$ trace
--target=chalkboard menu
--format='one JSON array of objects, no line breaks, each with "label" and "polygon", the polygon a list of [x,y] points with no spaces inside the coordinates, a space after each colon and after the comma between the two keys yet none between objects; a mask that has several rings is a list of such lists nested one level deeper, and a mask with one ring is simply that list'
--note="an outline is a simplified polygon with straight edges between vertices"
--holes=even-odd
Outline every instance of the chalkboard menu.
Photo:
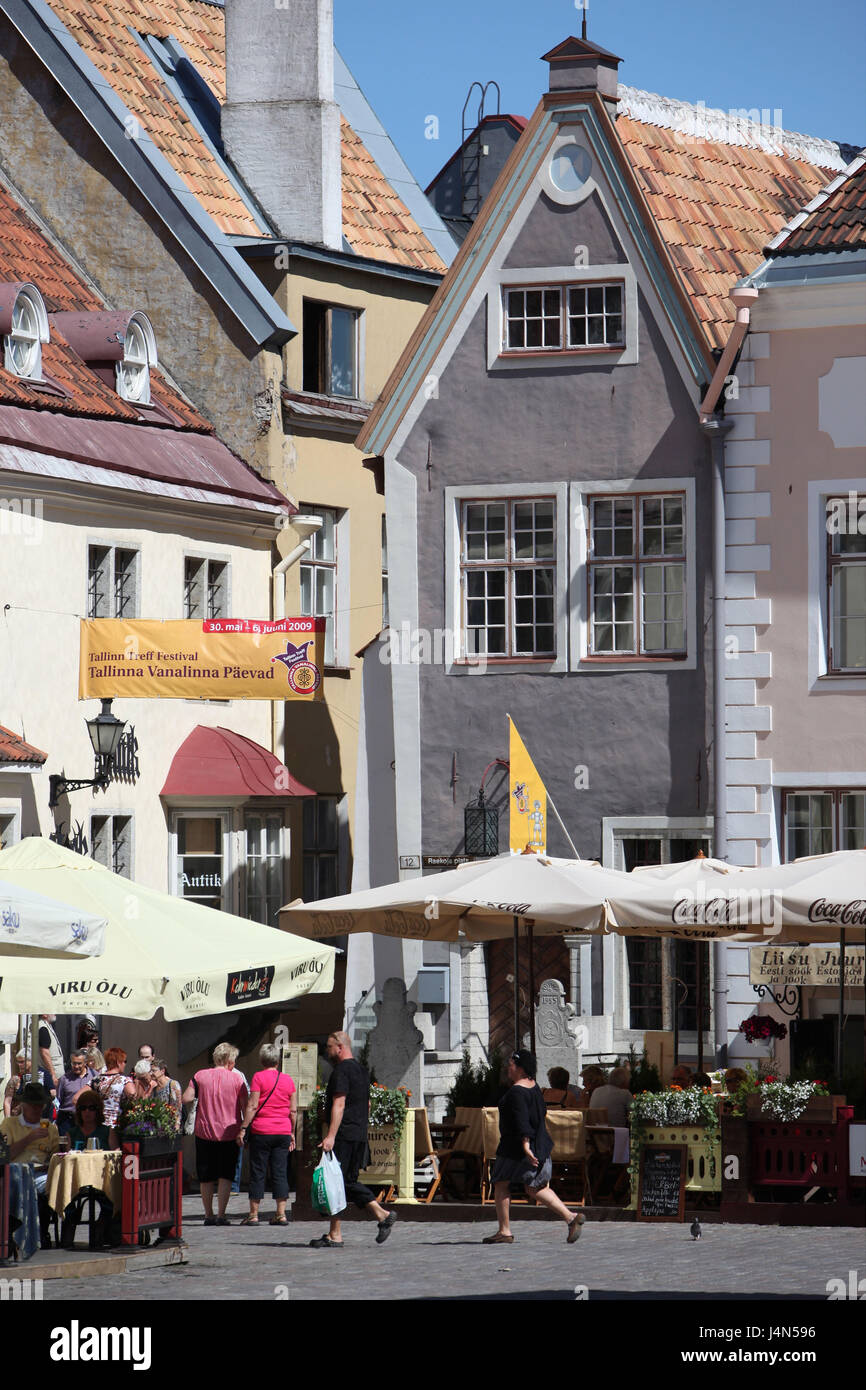
[{"label": "chalkboard menu", "polygon": [[688,1150],[686,1145],[666,1145],[662,1146],[642,1146],[640,1160],[637,1214],[638,1220],[655,1221],[684,1221],[685,1189]]}]

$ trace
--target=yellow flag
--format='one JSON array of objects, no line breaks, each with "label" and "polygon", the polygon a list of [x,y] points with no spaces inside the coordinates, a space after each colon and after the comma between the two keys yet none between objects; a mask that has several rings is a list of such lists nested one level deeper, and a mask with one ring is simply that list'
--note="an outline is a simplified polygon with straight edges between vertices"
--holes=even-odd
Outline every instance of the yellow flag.
[{"label": "yellow flag", "polygon": [[546,853],[547,797],[544,785],[513,722],[509,715],[510,809],[510,847],[513,852],[523,852],[529,845],[538,853]]}]

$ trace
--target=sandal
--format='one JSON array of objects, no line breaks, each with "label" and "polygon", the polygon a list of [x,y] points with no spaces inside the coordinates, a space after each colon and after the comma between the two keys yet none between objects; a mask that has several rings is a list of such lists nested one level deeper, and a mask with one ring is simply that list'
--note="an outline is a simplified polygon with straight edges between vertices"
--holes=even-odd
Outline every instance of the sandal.
[{"label": "sandal", "polygon": [[309,1247],[318,1249],[329,1248],[341,1249],[345,1246],[343,1241],[338,1242],[332,1241],[328,1235],[323,1235],[322,1237],[309,1241]]},{"label": "sandal", "polygon": [[258,1226],[260,1223],[258,1219],[248,1216],[237,1223],[241,1226]]},{"label": "sandal", "polygon": [[482,1243],[487,1244],[498,1244],[502,1243],[507,1244],[513,1243],[514,1239],[513,1235],[506,1235],[498,1232],[494,1235],[483,1238]]},{"label": "sandal", "polygon": [[[285,1216],[280,1217],[274,1216],[269,1220],[269,1225],[274,1226],[287,1226],[289,1223]],[[259,1224],[257,1223],[249,1223],[252,1224]]]}]

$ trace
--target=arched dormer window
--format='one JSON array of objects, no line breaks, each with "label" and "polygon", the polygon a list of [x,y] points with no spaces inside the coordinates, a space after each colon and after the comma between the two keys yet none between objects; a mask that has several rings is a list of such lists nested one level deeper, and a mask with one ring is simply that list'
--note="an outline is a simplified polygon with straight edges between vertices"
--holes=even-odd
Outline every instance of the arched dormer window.
[{"label": "arched dormer window", "polygon": [[116,363],[116,377],[118,394],[125,400],[135,403],[145,405],[150,403],[150,367],[157,365],[156,340],[151,323],[143,313],[135,312],[129,319],[123,338],[123,355]]},{"label": "arched dormer window", "polygon": [[0,330],[3,334],[4,367],[20,378],[42,381],[42,344],[49,342],[49,326],[47,312],[40,291],[30,283],[0,285]]}]

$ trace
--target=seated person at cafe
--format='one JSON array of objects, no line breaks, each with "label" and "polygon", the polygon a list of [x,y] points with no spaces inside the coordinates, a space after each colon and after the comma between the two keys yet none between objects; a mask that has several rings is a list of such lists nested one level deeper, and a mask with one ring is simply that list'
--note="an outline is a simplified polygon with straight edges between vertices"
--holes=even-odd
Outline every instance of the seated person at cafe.
[{"label": "seated person at cafe", "polygon": [[548,1072],[549,1087],[542,1091],[543,1098],[548,1109],[578,1109],[577,1099],[569,1088],[569,1073],[565,1068],[553,1067]]},{"label": "seated person at cafe", "polygon": [[89,1088],[93,1073],[87,1065],[86,1056],[82,1049],[71,1052],[67,1069],[58,1081],[56,1098],[58,1110],[57,1121],[58,1129],[61,1135],[67,1134],[75,1119],[75,1101],[79,1093]]},{"label": "seated person at cafe", "polygon": [[28,1083],[23,1089],[21,1114],[2,1119],[0,1133],[8,1144],[10,1163],[31,1166],[38,1199],[43,1246],[50,1243],[48,1233],[49,1209],[45,1200],[48,1167],[51,1157],[59,1149],[60,1137],[55,1124],[41,1117],[51,1093],[39,1083]]},{"label": "seated person at cafe", "polygon": [[616,1067],[611,1072],[607,1083],[596,1088],[592,1094],[592,1109],[603,1108],[607,1110],[608,1124],[615,1127],[623,1127],[629,1125],[629,1113],[633,1098],[628,1088],[629,1080],[629,1071],[624,1067]]},{"label": "seated person at cafe", "polygon": [[596,1064],[592,1064],[583,1068],[581,1075],[583,1086],[578,1096],[578,1108],[586,1109],[593,1105],[592,1097],[595,1090],[604,1084],[607,1078],[606,1073],[602,1067]]},{"label": "seated person at cafe", "polygon": [[678,1064],[673,1070],[671,1076],[670,1085],[686,1089],[692,1085],[692,1069],[682,1064]]},{"label": "seated person at cafe", "polygon": [[91,1148],[102,1149],[115,1149],[120,1147],[116,1131],[108,1128],[104,1121],[104,1108],[102,1099],[96,1091],[88,1089],[81,1092],[76,1099],[74,1122],[69,1131],[69,1139],[73,1149],[87,1149],[89,1143]]},{"label": "seated person at cafe", "polygon": [[743,1068],[733,1067],[725,1071],[724,1078],[725,1088],[728,1095],[732,1095],[736,1093],[740,1086],[748,1081],[748,1072]]},{"label": "seated person at cafe", "polygon": [[697,1087],[703,1089],[712,1089],[712,1078],[706,1073],[702,1071],[695,1071],[692,1076],[690,1083],[690,1087]]}]

